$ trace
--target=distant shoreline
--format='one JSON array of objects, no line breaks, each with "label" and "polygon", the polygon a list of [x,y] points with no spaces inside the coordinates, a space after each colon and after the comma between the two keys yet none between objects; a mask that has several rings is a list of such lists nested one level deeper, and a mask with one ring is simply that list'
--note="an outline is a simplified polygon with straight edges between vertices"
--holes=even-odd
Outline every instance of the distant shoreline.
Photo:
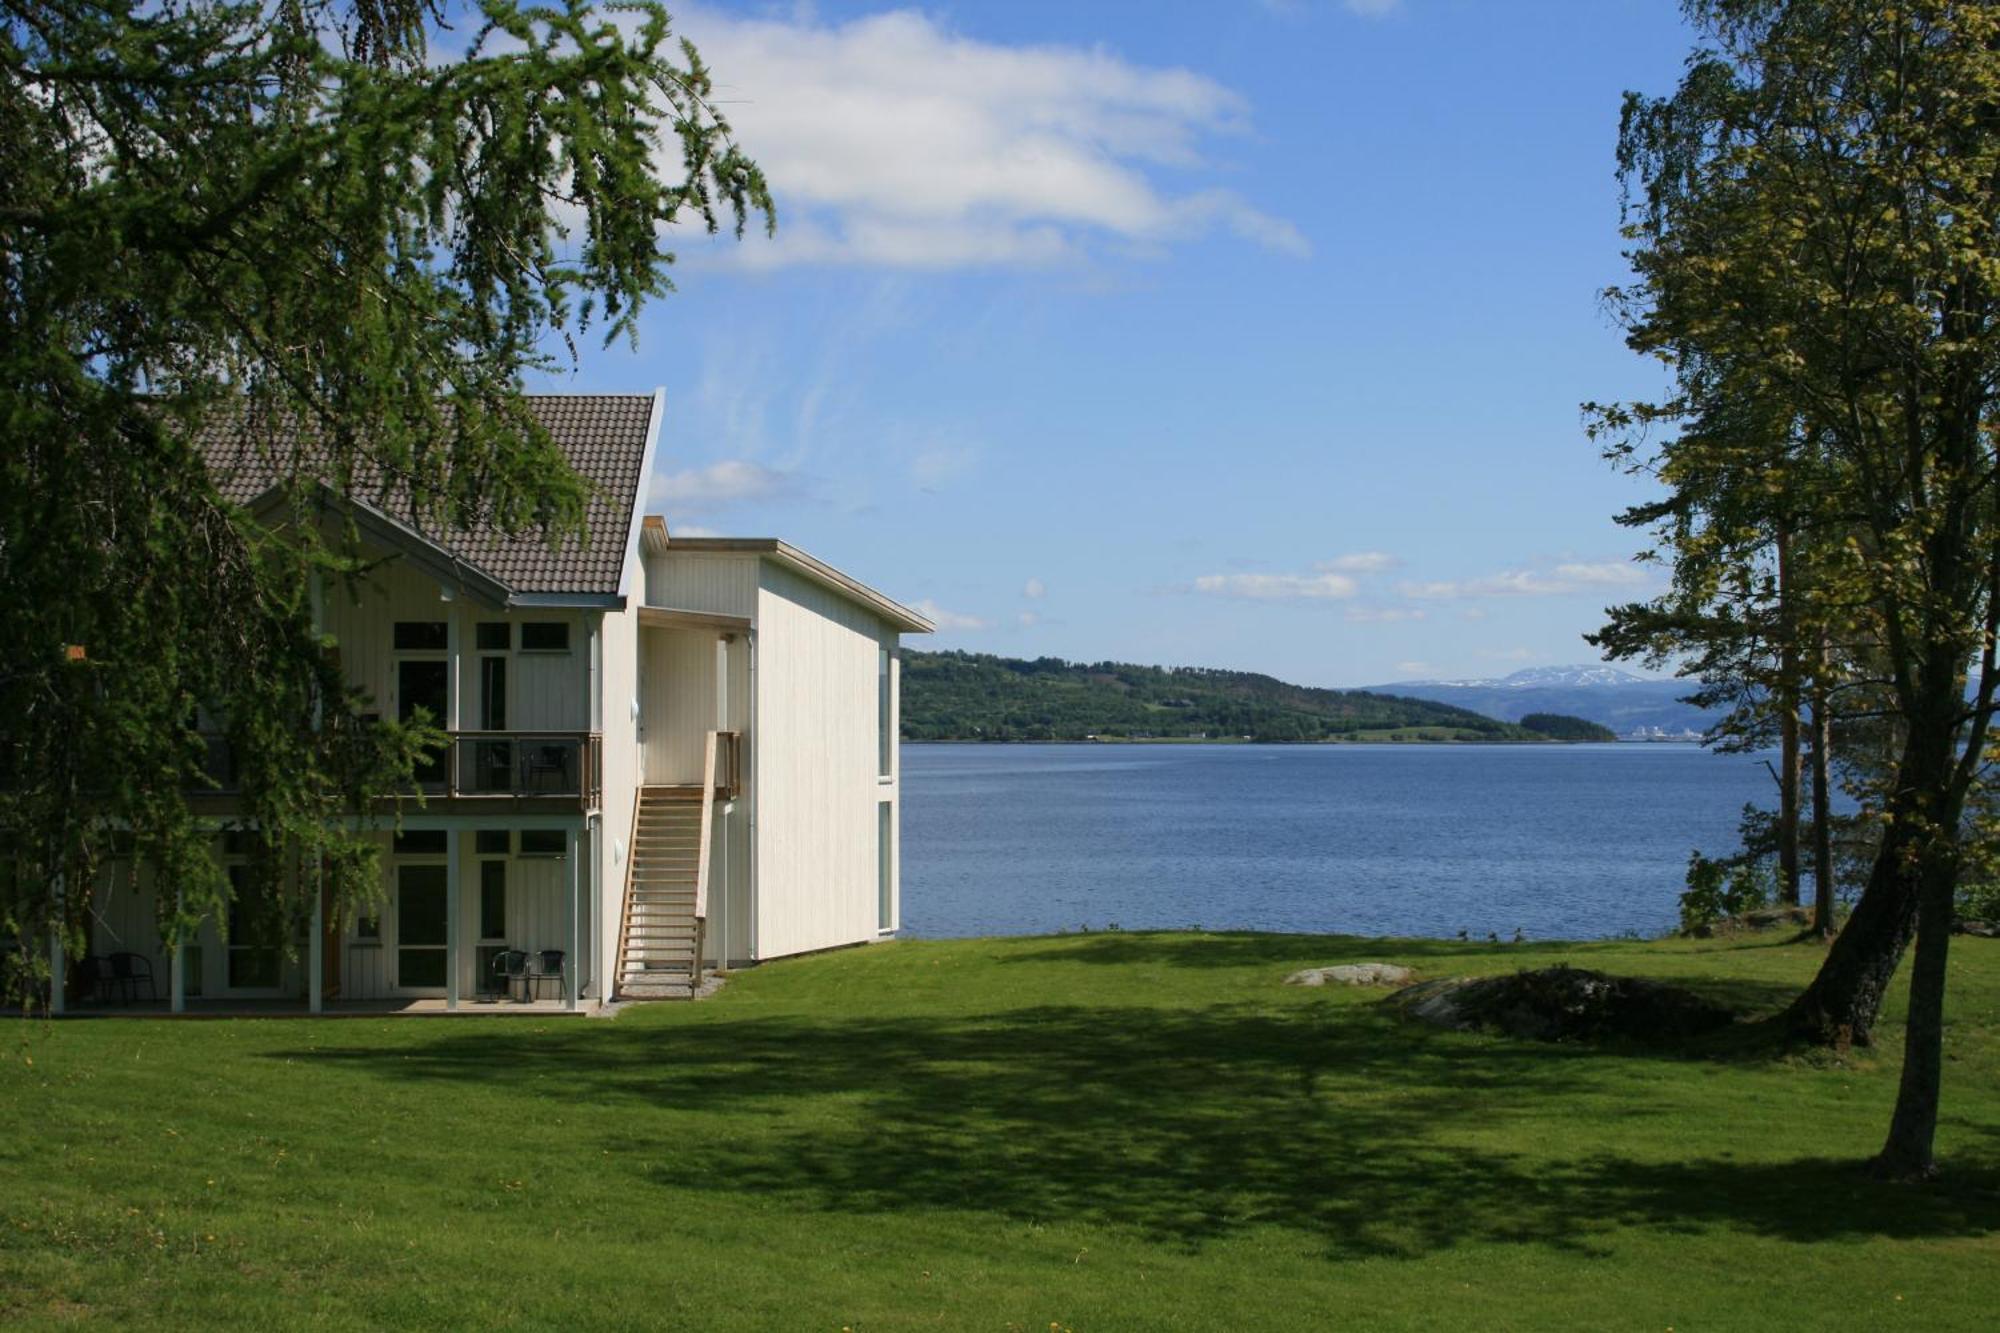
[{"label": "distant shoreline", "polygon": [[1200,746],[1267,746],[1277,748],[1307,748],[1361,744],[1415,746],[1496,747],[1530,747],[1596,745],[1644,746],[1648,745],[1700,746],[1700,741],[1675,738],[1617,738],[1611,741],[1567,741],[1563,740],[1418,738],[1327,738],[1312,740],[1263,740],[1235,737],[1105,737],[1022,739],[1018,738],[954,737],[900,738],[900,745],[963,744],[1001,746],[1045,745],[1088,746],[1171,745]]}]

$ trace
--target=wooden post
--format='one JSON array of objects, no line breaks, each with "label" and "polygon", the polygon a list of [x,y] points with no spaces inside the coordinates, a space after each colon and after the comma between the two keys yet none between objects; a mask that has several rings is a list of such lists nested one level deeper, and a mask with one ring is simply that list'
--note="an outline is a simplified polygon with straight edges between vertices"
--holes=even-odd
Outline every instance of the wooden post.
[{"label": "wooden post", "polygon": [[59,930],[51,935],[50,972],[50,990],[49,1011],[52,1015],[61,1016],[66,1012],[66,953]]},{"label": "wooden post", "polygon": [[461,989],[460,962],[460,830],[453,827],[447,831],[446,845],[447,859],[446,873],[447,907],[447,1010],[456,1010],[459,1006]]},{"label": "wooden post", "polygon": [[577,982],[580,975],[579,947],[581,940],[581,904],[582,882],[580,863],[581,840],[578,826],[572,825],[567,831],[567,858],[570,890],[568,910],[567,948],[564,959],[566,1007],[574,1012],[580,1007]]},{"label": "wooden post", "polygon": [[[170,958],[170,1013],[181,1014],[186,1011],[186,964],[185,941],[177,938]],[[182,928],[177,919],[176,930]]]},{"label": "wooden post", "polygon": [[323,979],[324,955],[324,875],[323,866],[316,864],[314,870],[315,881],[313,914],[310,930],[308,952],[308,1009],[311,1014],[321,1014],[324,1008]]}]

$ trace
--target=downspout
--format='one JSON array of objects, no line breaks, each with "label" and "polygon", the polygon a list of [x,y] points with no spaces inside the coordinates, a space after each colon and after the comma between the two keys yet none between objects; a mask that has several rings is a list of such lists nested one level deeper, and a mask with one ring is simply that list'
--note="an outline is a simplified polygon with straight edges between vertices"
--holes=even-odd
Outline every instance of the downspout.
[{"label": "downspout", "polygon": [[748,804],[749,865],[746,897],[747,947],[746,958],[753,962],[759,957],[758,926],[759,883],[758,878],[758,784],[761,767],[757,757],[761,739],[757,718],[759,695],[757,684],[757,634],[754,626],[745,636],[748,655],[748,694],[747,725],[750,743],[747,748],[747,770],[742,781]]}]

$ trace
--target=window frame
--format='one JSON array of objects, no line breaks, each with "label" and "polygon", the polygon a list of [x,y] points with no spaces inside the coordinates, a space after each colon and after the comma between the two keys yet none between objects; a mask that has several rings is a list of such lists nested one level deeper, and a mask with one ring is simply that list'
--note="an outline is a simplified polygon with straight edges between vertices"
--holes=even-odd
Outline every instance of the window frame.
[{"label": "window frame", "polygon": [[[523,654],[566,655],[573,652],[573,638],[571,621],[565,620],[524,621],[520,622],[519,647],[515,650]],[[561,646],[534,645],[529,642],[534,631],[560,629]]]}]

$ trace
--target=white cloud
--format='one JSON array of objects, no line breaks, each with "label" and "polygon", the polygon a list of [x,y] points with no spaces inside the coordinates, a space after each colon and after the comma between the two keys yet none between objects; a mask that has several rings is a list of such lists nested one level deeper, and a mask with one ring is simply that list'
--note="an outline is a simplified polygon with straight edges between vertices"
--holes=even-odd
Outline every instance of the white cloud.
[{"label": "white cloud", "polygon": [[1477,579],[1403,583],[1398,589],[1407,597],[1427,599],[1455,599],[1480,597],[1551,596],[1633,589],[1649,582],[1647,574],[1629,562],[1564,562],[1545,570],[1516,569]]},{"label": "white cloud", "polygon": [[1030,600],[1038,600],[1044,597],[1046,593],[1046,587],[1043,580],[1038,577],[1030,577],[1023,586],[1022,595]]},{"label": "white cloud", "polygon": [[926,598],[914,604],[914,609],[937,626],[941,630],[978,630],[988,628],[988,622],[982,618],[950,611],[938,605],[934,600]]},{"label": "white cloud", "polygon": [[1421,608],[1393,607],[1370,607],[1354,606],[1346,609],[1344,614],[1347,621],[1359,623],[1394,623],[1425,620],[1429,614]]},{"label": "white cloud", "polygon": [[1395,11],[1400,8],[1402,0],[1344,0],[1344,5],[1350,12],[1366,17],[1380,17]]},{"label": "white cloud", "polygon": [[1502,650],[1479,650],[1476,655],[1483,659],[1506,662],[1526,662],[1536,660],[1540,655],[1524,647],[1516,647]]},{"label": "white cloud", "polygon": [[1410,676],[1422,676],[1431,674],[1435,669],[1428,662],[1417,660],[1407,660],[1396,663],[1396,670],[1400,673]]},{"label": "white cloud", "polygon": [[658,484],[658,492],[668,503],[691,507],[711,507],[740,501],[767,499],[791,490],[796,480],[792,474],[743,459],[727,459],[665,476]]},{"label": "white cloud", "polygon": [[709,538],[725,536],[723,532],[695,524],[673,523],[669,529],[669,538]]},{"label": "white cloud", "polygon": [[1201,576],[1194,581],[1193,588],[1200,593],[1241,599],[1267,601],[1300,600],[1335,600],[1353,597],[1358,589],[1355,580],[1339,573],[1323,572],[1310,575],[1275,574],[1214,574]]},{"label": "white cloud", "polygon": [[1025,610],[1017,613],[1017,623],[1022,628],[1033,628],[1041,622],[1041,617],[1037,612]]},{"label": "white cloud", "polygon": [[[1281,254],[1305,255],[1311,247],[1292,223],[1260,211],[1231,190],[1201,183],[1204,143],[1246,130],[1249,108],[1240,95],[1191,70],[1137,66],[1108,51],[1056,45],[1010,46],[960,36],[926,13],[903,9],[837,23],[752,19],[691,8],[677,10],[678,28],[693,40],[718,76],[717,100],[745,150],[762,164],[780,197],[778,238],[729,248],[733,261],[760,267],[798,262],[855,263],[931,269],[984,265],[1043,265],[1072,258],[1104,243],[1153,248],[1221,229]],[[1159,178],[1168,171],[1192,184],[1179,189]]]},{"label": "white cloud", "polygon": [[1371,551],[1346,554],[1318,564],[1316,568],[1322,571],[1333,571],[1349,573],[1372,573],[1381,572],[1394,568],[1400,563],[1397,558],[1385,552]]}]

